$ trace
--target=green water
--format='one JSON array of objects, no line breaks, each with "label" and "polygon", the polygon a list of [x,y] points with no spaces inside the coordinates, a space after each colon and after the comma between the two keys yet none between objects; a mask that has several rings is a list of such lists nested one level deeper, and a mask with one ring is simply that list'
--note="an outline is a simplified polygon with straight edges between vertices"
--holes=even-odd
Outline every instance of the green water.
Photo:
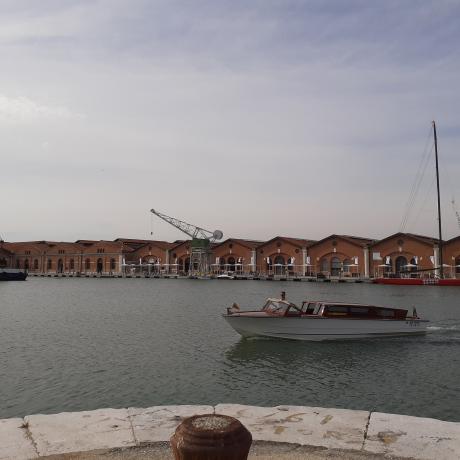
[{"label": "green water", "polygon": [[[216,404],[222,402],[269,406],[287,404],[374,410],[460,421],[460,288],[425,286],[382,286],[363,284],[304,283],[252,281],[131,279],[53,279],[32,278],[24,282],[0,282],[0,418],[66,411],[88,410],[103,407],[144,407],[167,404]],[[289,299],[298,302],[306,298],[365,302],[410,309],[415,304],[418,314],[431,320],[431,331],[427,336],[341,342],[314,343],[260,339],[242,340],[220,316],[226,307],[236,300],[241,306],[259,306],[267,296],[277,296],[280,290],[287,290]]]}]

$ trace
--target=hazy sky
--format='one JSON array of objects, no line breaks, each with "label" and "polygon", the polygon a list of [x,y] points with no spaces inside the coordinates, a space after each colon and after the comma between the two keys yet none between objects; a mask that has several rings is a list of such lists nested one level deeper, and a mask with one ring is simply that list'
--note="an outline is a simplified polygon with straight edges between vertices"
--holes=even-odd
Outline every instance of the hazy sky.
[{"label": "hazy sky", "polygon": [[[43,0],[0,0],[0,234],[8,241],[35,239],[63,240],[151,237],[150,207],[209,229],[221,228],[226,236],[265,239],[277,235],[318,239],[334,232],[379,238],[399,230],[404,210],[428,138],[432,118],[438,122],[445,237],[460,234],[451,201],[453,195],[460,202],[460,3],[456,1],[322,1],[279,0],[239,1],[111,0],[89,1]],[[425,234],[436,234],[433,156],[405,230]],[[153,238],[173,240],[184,236],[155,217]]]}]

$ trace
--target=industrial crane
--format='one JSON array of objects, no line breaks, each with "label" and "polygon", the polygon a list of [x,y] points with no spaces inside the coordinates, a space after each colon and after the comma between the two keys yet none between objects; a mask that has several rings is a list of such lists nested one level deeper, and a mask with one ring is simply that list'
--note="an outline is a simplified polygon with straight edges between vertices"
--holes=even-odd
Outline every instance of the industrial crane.
[{"label": "industrial crane", "polygon": [[199,274],[203,275],[209,272],[210,260],[211,254],[210,245],[216,241],[222,239],[223,235],[223,231],[217,230],[213,231],[213,232],[178,219],[164,214],[151,208],[150,212],[181,231],[192,238],[191,245],[190,262],[188,272],[189,275]]}]

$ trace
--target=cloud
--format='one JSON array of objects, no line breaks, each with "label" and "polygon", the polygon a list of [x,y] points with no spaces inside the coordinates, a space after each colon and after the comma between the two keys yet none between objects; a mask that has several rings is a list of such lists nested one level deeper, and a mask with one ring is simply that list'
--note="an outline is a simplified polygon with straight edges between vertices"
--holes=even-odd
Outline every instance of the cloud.
[{"label": "cloud", "polygon": [[[225,233],[262,239],[280,233],[316,238],[332,232],[354,233],[377,237],[397,230],[431,120],[438,119],[442,168],[448,168],[454,178],[460,175],[460,128],[458,123],[460,56],[459,4],[447,1],[398,2],[274,0],[192,1],[167,0],[29,1],[0,2],[0,49],[5,63],[0,74],[0,137],[10,153],[3,163],[11,171],[21,171],[21,176],[9,175],[8,186],[18,197],[16,207],[8,204],[2,210],[10,226],[27,226],[27,211],[21,212],[22,203],[39,206],[46,215],[38,224],[45,237],[78,239],[80,232],[93,231],[96,238],[118,236],[121,226],[132,236],[144,235],[144,212],[155,206],[173,215],[210,227],[224,226]],[[436,232],[435,211],[426,210],[412,231],[420,233]],[[55,225],[58,190],[66,190],[61,226]],[[66,225],[68,215],[80,215],[81,227]],[[112,218],[110,228],[100,218],[101,210]],[[79,123],[83,113],[90,122]],[[452,224],[446,233],[458,232]],[[158,238],[168,238],[168,228]]]},{"label": "cloud", "polygon": [[16,97],[10,97],[0,94],[0,121],[21,122],[29,122],[39,120],[63,120],[74,118],[82,117],[81,114],[72,113],[68,108],[64,107],[50,106],[38,103],[24,96]]}]

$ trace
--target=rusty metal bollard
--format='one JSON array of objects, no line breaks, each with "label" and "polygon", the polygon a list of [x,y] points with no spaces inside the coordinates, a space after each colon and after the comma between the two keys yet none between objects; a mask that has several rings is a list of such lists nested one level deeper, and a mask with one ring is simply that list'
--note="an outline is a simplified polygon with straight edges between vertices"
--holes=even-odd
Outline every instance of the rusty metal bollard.
[{"label": "rusty metal bollard", "polygon": [[176,460],[246,460],[248,455],[252,440],[251,433],[236,419],[230,416],[215,414],[207,414],[203,415],[195,415],[184,420],[177,428],[170,440],[171,446]]}]

